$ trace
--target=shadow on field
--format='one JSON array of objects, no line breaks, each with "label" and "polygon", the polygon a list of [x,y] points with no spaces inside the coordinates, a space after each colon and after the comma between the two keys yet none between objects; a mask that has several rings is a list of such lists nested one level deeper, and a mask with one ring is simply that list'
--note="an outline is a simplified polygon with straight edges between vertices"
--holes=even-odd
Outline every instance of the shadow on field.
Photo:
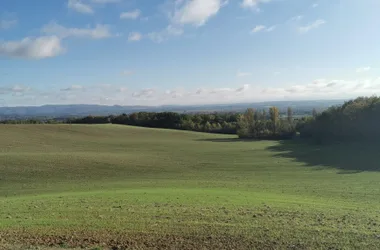
[{"label": "shadow on field", "polygon": [[295,159],[296,161],[305,163],[307,166],[312,167],[333,168],[341,170],[338,174],[353,174],[365,171],[380,171],[380,143],[338,143],[326,145],[319,145],[303,141],[282,141],[277,145],[269,147],[269,150],[277,153],[276,156]]},{"label": "shadow on field", "polygon": [[218,142],[223,143],[223,142],[227,143],[234,142],[253,142],[254,140],[247,139],[231,138],[216,138],[210,139],[210,138],[208,139],[198,139],[195,141],[210,142]]}]

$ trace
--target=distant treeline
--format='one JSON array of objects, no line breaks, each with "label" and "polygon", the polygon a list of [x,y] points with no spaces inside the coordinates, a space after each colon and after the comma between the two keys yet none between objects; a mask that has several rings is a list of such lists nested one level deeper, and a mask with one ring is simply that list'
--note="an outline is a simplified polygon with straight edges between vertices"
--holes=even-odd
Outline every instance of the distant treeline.
[{"label": "distant treeline", "polygon": [[262,110],[248,109],[243,113],[222,113],[192,114],[169,112],[140,112],[128,114],[105,116],[90,116],[79,118],[70,118],[57,120],[53,119],[43,120],[34,119],[24,120],[10,120],[0,121],[0,123],[13,124],[27,123],[31,124],[46,123],[94,124],[119,124],[145,127],[175,129],[214,133],[233,134],[237,134],[240,138],[263,139],[288,139],[292,138],[299,133],[301,137],[311,138],[319,142],[335,140],[345,141],[370,140],[380,140],[380,97],[360,97],[356,99],[346,102],[342,105],[332,107],[319,114],[314,108],[312,115],[299,118],[293,116],[292,108],[289,107],[286,114],[280,114],[279,109],[276,107]]},{"label": "distant treeline", "polygon": [[238,134],[240,138],[270,139],[291,138],[296,134],[298,128],[302,127],[307,122],[309,118],[305,117],[298,119],[293,118],[292,108],[288,108],[288,113],[285,118],[281,118],[278,108],[274,107],[269,109],[269,114],[266,110],[258,111],[249,108],[245,113],[223,113],[201,114],[182,114],[171,112],[163,112],[159,113],[149,112],[141,112],[129,114],[124,114],[117,116],[89,116],[77,119],[70,119],[66,123],[79,124],[104,124],[111,123],[145,127],[175,129],[213,133],[234,134]]},{"label": "distant treeline", "polygon": [[237,124],[239,113],[224,113],[202,114],[183,114],[172,112],[162,112],[158,113],[152,112],[136,112],[138,113],[124,114],[117,116],[89,116],[81,118],[67,120],[67,123],[78,124],[105,124],[109,123],[144,127],[157,128],[177,129],[194,131],[215,133],[236,134]]},{"label": "distant treeline", "polygon": [[334,106],[330,108],[318,115],[304,126],[301,130],[301,136],[312,138],[319,142],[332,141],[330,140],[339,141],[368,141],[372,140],[377,141],[380,139],[380,97],[360,97],[354,100],[349,101],[340,106]]},{"label": "distant treeline", "polygon": [[281,117],[278,108],[272,106],[269,111],[263,110],[256,111],[255,109],[249,109],[243,114],[234,112],[228,113],[189,114],[170,112],[138,112],[130,114],[103,116],[89,116],[78,118],[68,118],[64,120],[47,119],[43,120],[36,119],[20,120],[8,120],[0,121],[0,123],[11,124],[53,124],[57,123],[78,124],[116,124],[156,128],[174,129],[213,133],[230,134],[238,134],[240,138],[273,139],[290,138],[296,134],[298,128],[308,120],[308,117],[298,118],[293,118],[293,111],[289,107],[287,115]]}]

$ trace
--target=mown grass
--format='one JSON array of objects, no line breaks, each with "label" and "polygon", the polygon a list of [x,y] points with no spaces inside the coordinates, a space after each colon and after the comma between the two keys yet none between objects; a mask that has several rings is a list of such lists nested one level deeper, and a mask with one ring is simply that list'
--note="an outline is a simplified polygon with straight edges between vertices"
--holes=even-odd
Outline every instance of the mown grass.
[{"label": "mown grass", "polygon": [[[149,129],[111,125],[5,125],[0,128],[0,245],[15,246],[43,245],[52,247],[119,248],[125,248],[232,249],[377,249],[380,244],[380,220],[379,216],[380,200],[380,176],[375,165],[379,158],[373,145],[360,146],[360,153],[357,145],[312,146],[301,142],[249,141],[237,141],[234,136],[216,135],[178,131]],[[361,166],[354,155],[364,159]]]}]

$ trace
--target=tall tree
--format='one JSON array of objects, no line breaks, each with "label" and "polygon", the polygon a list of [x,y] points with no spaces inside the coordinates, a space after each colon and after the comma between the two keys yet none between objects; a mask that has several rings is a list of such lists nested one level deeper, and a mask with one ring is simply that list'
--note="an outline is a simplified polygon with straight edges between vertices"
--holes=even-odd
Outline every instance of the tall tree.
[{"label": "tall tree", "polygon": [[288,107],[287,112],[287,120],[290,126],[291,125],[293,124],[293,111],[291,107]]},{"label": "tall tree", "polygon": [[272,107],[269,109],[270,119],[272,123],[273,129],[273,134],[274,136],[277,132],[277,128],[279,120],[279,111],[277,107]]}]

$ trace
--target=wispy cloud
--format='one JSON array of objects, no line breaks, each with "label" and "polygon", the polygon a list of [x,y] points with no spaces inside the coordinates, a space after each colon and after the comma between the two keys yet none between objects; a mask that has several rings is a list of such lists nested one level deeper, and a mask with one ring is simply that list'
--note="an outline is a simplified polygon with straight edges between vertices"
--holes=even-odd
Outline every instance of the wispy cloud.
[{"label": "wispy cloud", "polygon": [[139,98],[149,98],[153,97],[154,93],[156,92],[155,90],[151,88],[147,88],[137,92],[134,92],[132,95],[132,97]]},{"label": "wispy cloud", "polygon": [[5,87],[0,87],[0,95],[9,94],[22,94],[27,92],[31,90],[31,87],[29,87],[21,85],[13,85],[15,86]]},{"label": "wispy cloud", "polygon": [[61,44],[61,40],[56,36],[45,36],[41,37],[34,38],[28,37],[18,41],[14,41],[0,42],[0,56],[15,58],[34,59],[40,59],[58,56],[65,51]]},{"label": "wispy cloud", "polygon": [[257,8],[257,6],[261,3],[267,3],[271,1],[272,0],[243,0],[241,4],[242,7],[245,8]]},{"label": "wispy cloud", "polygon": [[123,1],[121,0],[91,0],[91,2],[101,4],[114,3],[118,3]]},{"label": "wispy cloud", "polygon": [[12,28],[13,27],[17,25],[18,21],[19,20],[13,19],[11,20],[0,20],[0,30],[3,29],[3,30]]},{"label": "wispy cloud", "polygon": [[97,25],[93,28],[68,28],[60,25],[56,23],[52,22],[42,28],[42,32],[46,34],[52,34],[58,36],[62,38],[73,37],[78,37],[85,38],[98,39],[107,38],[111,36],[111,34],[109,30],[109,26],[105,25],[101,25],[99,24]]},{"label": "wispy cloud", "polygon": [[252,75],[250,72],[244,72],[239,70],[236,75],[238,77],[244,77]]},{"label": "wispy cloud", "polygon": [[156,32],[152,32],[147,35],[148,38],[157,43],[161,43],[161,42],[165,41],[171,37],[179,36],[183,34],[183,29],[179,27],[175,27],[171,25],[168,25],[164,30]]},{"label": "wispy cloud", "polygon": [[257,33],[263,31],[269,32],[273,31],[276,27],[277,26],[273,26],[267,27],[264,25],[258,25],[250,31],[252,32],[250,33]]},{"label": "wispy cloud", "polygon": [[137,42],[135,41],[140,41],[142,38],[142,34],[138,32],[131,32],[128,37],[128,41]]},{"label": "wispy cloud", "polygon": [[368,67],[361,67],[356,69],[357,74],[358,73],[362,73],[367,72],[371,70],[371,67],[367,66]]},{"label": "wispy cloud", "polygon": [[120,19],[130,19],[134,20],[138,18],[141,14],[141,11],[138,9],[128,12],[124,12],[120,14]]},{"label": "wispy cloud", "polygon": [[68,5],[67,3],[68,8],[80,13],[87,14],[93,14],[94,12],[93,8],[89,5],[84,3],[80,0],[68,0]]},{"label": "wispy cloud", "polygon": [[315,8],[319,6],[319,4],[318,3],[314,3],[313,5],[312,3],[312,8]]},{"label": "wispy cloud", "polygon": [[131,70],[124,70],[120,73],[125,76],[130,76],[134,74],[135,72]]},{"label": "wispy cloud", "polygon": [[84,87],[81,85],[73,85],[71,86],[66,88],[62,88],[61,91],[73,91],[84,90]]},{"label": "wispy cloud", "polygon": [[292,17],[289,21],[299,21],[303,19],[305,17],[301,15],[299,15],[297,16]]},{"label": "wispy cloud", "polygon": [[315,29],[326,23],[326,21],[322,19],[318,19],[320,20],[317,20],[305,26],[303,26],[299,27],[299,32],[302,33],[306,33],[311,30],[314,29]]},{"label": "wispy cloud", "polygon": [[15,102],[21,100],[25,103],[31,95],[36,95],[33,104],[44,104],[48,103],[65,104],[81,104],[85,103],[89,104],[126,105],[138,105],[195,104],[230,103],[255,101],[282,100],[295,100],[338,99],[367,95],[380,94],[380,77],[375,78],[343,80],[345,79],[317,79],[311,82],[307,82],[303,84],[291,85],[286,84],[276,87],[269,87],[264,84],[246,84],[239,86],[224,86],[216,88],[203,88],[186,89],[178,86],[171,89],[156,89],[148,88],[131,91],[125,86],[119,86],[111,84],[93,85],[87,85],[84,87],[81,85],[74,85],[55,90],[48,92],[35,89],[31,90],[30,87],[20,85],[5,87],[0,87],[0,94],[14,96],[11,100]]}]

